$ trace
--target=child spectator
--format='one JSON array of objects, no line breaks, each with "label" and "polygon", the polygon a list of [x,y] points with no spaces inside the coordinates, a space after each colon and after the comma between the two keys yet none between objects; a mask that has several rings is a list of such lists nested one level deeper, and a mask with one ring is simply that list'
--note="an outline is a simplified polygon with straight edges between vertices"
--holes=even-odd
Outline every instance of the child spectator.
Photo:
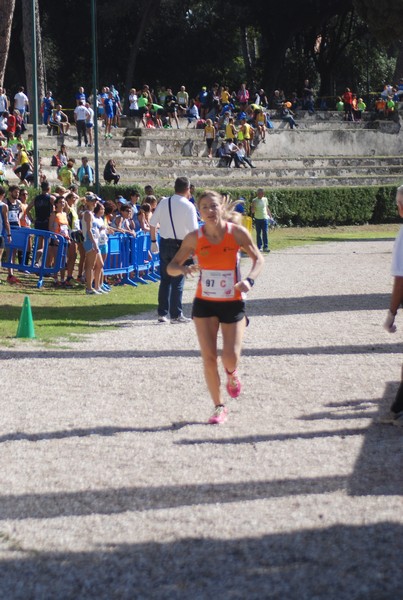
[{"label": "child spectator", "polygon": [[214,127],[211,119],[207,119],[206,124],[206,126],[204,130],[204,138],[206,142],[208,153],[208,157],[212,159],[212,148],[215,137],[215,129]]}]

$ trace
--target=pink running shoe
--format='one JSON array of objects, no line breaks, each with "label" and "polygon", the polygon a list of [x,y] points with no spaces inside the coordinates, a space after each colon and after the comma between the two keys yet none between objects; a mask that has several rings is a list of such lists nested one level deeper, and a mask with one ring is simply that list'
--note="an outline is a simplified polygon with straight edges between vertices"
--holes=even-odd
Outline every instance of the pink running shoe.
[{"label": "pink running shoe", "polygon": [[227,419],[228,410],[226,406],[222,405],[217,405],[211,417],[209,418],[208,423],[211,424],[220,424],[224,423]]},{"label": "pink running shoe", "polygon": [[238,374],[236,370],[231,373],[227,373],[227,383],[226,388],[231,398],[236,398],[240,395],[242,388],[242,384],[240,380]]}]

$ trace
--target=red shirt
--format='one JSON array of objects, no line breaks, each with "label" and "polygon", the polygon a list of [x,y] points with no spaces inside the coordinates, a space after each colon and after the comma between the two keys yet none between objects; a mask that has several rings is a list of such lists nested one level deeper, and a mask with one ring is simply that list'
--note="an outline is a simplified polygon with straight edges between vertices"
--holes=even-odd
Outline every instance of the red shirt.
[{"label": "red shirt", "polygon": [[16,118],[15,116],[10,114],[7,118],[7,131],[10,132],[15,133],[16,129]]}]

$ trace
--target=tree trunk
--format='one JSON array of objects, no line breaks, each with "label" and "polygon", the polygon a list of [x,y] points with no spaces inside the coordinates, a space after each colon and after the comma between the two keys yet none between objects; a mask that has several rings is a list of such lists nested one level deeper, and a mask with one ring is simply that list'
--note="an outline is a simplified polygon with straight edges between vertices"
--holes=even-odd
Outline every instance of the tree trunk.
[{"label": "tree trunk", "polygon": [[[32,46],[32,23],[31,4],[30,0],[22,0],[23,27],[22,30],[22,42],[25,61],[25,68],[27,95],[30,100],[32,99],[33,73]],[[41,98],[45,96],[44,83],[44,69],[42,51],[41,33],[38,0],[35,0],[36,24],[37,50],[37,79],[38,101],[38,106],[40,106]],[[29,110],[32,110],[32,102]]]},{"label": "tree trunk", "polygon": [[128,64],[127,63],[126,78],[124,105],[124,110],[127,115],[128,112],[129,102],[128,97],[128,93],[133,85],[136,63],[141,43],[147,27],[151,20],[155,11],[156,11],[161,3],[161,0],[147,0],[143,3],[142,12],[142,16],[137,35],[130,49]]},{"label": "tree trunk", "polygon": [[403,78],[403,41],[399,43],[399,48],[398,55],[395,70],[393,78],[393,82],[397,82],[400,80],[399,79]]},{"label": "tree trunk", "polygon": [[242,51],[245,68],[246,78],[247,82],[251,85],[253,80],[253,69],[251,56],[249,46],[248,34],[246,26],[242,23],[240,27],[240,32]]},{"label": "tree trunk", "polygon": [[3,85],[9,50],[13,17],[15,5],[15,0],[0,0],[0,87],[4,86]]}]

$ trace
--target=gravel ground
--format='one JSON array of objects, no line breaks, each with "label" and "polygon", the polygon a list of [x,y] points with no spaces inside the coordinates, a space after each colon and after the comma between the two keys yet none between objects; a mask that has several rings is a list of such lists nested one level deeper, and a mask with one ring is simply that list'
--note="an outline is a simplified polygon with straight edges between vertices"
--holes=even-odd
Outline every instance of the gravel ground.
[{"label": "gravel ground", "polygon": [[[0,446],[0,599],[219,599],[394,600],[402,597],[403,506],[402,429],[377,422],[387,410],[397,389],[401,364],[401,335],[390,336],[381,328],[391,288],[390,266],[392,242],[372,240],[312,246],[271,253],[247,304],[251,322],[246,334],[241,369],[244,386],[242,398],[229,401],[230,417],[224,426],[206,426],[212,407],[205,388],[195,333],[192,325],[157,324],[154,313],[121,321],[118,330],[99,332],[77,343],[44,349],[36,342],[16,342],[12,348],[0,350],[1,405]],[[188,314],[195,282],[188,282],[185,297]]]}]

